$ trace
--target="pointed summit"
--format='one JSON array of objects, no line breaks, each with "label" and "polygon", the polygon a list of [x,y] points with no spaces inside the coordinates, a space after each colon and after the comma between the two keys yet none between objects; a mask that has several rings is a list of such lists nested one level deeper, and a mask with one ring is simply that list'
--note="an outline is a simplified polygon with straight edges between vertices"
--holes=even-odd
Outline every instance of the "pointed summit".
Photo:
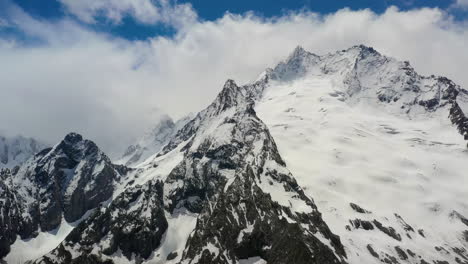
[{"label": "pointed summit", "polygon": [[273,79],[285,81],[301,77],[308,71],[308,69],[317,64],[320,59],[320,57],[303,49],[301,46],[297,46],[294,50],[288,57],[285,61],[281,62],[275,67],[271,73],[272,80]]},{"label": "pointed summit", "polygon": [[302,46],[298,45],[288,57],[286,61],[290,61],[296,58],[303,57],[303,56],[307,56],[307,54],[311,54],[305,50]]}]

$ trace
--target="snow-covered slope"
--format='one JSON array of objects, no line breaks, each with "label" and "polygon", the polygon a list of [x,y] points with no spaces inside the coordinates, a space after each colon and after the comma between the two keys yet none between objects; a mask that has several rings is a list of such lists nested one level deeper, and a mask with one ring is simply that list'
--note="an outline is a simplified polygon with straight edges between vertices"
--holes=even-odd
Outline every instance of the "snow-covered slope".
[{"label": "snow-covered slope", "polygon": [[134,144],[128,147],[127,149],[120,159],[115,162],[118,164],[122,164],[126,166],[136,166],[151,156],[157,154],[171,139],[179,129],[180,129],[188,122],[192,119],[192,115],[186,116],[175,122],[168,116],[164,115],[155,126],[146,132],[143,137]]},{"label": "snow-covered slope", "polygon": [[[317,205],[332,230],[340,236],[348,254],[348,262],[356,263],[468,263],[468,222],[464,216],[468,216],[468,153],[462,137],[457,133],[457,126],[462,134],[467,133],[463,122],[451,122],[449,115],[454,116],[455,109],[466,107],[466,92],[443,77],[421,77],[407,63],[388,58],[367,47],[358,46],[347,50],[323,56],[312,55],[299,48],[284,62],[267,73],[272,77],[262,97],[256,105],[257,114],[268,126],[287,165],[306,193],[316,198]],[[460,112],[457,118],[466,120],[466,115]]]},{"label": "snow-covered slope", "polygon": [[0,168],[13,168],[19,165],[25,161],[38,152],[47,147],[47,145],[35,139],[31,138],[27,138],[22,136],[8,137],[0,135]]}]

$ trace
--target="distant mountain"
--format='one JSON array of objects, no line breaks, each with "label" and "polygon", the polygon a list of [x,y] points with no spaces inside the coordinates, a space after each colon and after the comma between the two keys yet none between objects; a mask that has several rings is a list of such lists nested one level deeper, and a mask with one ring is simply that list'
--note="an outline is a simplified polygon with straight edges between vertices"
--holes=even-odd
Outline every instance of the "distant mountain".
[{"label": "distant mountain", "polygon": [[0,185],[0,214],[0,253],[4,260],[17,262],[25,248],[37,253],[41,241],[52,241],[31,262],[39,264],[84,263],[169,263],[185,264],[206,263],[275,264],[286,263],[305,264],[313,263],[468,264],[468,198],[466,173],[468,166],[466,149],[468,92],[445,77],[420,75],[408,64],[383,55],[372,48],[360,45],[325,55],[315,55],[299,47],[284,61],[263,73],[256,81],[241,86],[229,79],[210,105],[179,127],[169,118],[164,119],[125,155],[124,163],[136,168],[112,164],[96,145],[76,134],[70,134],[52,149],[45,150],[30,159],[17,170],[3,170]]},{"label": "distant mountain", "polygon": [[12,168],[22,163],[29,158],[43,149],[47,147],[47,145],[38,140],[31,138],[27,138],[19,135],[12,137],[8,137],[0,135],[0,168]]},{"label": "distant mountain", "polygon": [[[91,141],[83,139],[81,135],[74,133],[70,133],[59,143],[52,148],[46,148],[13,170],[5,169],[1,170],[0,195],[0,248],[0,257],[5,257],[10,252],[10,245],[14,243],[19,239],[30,239],[36,237],[42,232],[53,232],[65,222],[72,223],[81,219],[88,211],[97,207],[111,198],[114,192],[115,185],[128,170],[124,167],[111,164],[109,158]],[[28,252],[12,252],[15,256],[34,253],[31,247]],[[16,261],[13,256],[6,257],[12,262]]]},{"label": "distant mountain", "polygon": [[151,156],[156,154],[167,144],[177,131],[185,125],[191,119],[191,115],[186,116],[175,122],[168,116],[164,114],[161,118],[157,124],[144,134],[145,135],[134,144],[129,146],[120,159],[115,162],[121,164],[128,166],[134,166],[144,161]]}]

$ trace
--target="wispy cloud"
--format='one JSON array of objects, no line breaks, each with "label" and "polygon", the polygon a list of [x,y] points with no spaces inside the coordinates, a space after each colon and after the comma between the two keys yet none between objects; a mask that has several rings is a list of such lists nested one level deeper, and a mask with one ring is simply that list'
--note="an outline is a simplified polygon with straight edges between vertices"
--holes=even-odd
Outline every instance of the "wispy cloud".
[{"label": "wispy cloud", "polygon": [[87,23],[96,23],[98,17],[102,17],[108,21],[116,24],[121,23],[122,19],[127,16],[131,16],[138,22],[146,24],[152,24],[161,23],[173,26],[179,28],[196,20],[197,15],[190,4],[180,4],[171,0],[121,0],[117,1],[113,0],[58,0],[66,7],[67,11],[74,15],[81,20]]}]

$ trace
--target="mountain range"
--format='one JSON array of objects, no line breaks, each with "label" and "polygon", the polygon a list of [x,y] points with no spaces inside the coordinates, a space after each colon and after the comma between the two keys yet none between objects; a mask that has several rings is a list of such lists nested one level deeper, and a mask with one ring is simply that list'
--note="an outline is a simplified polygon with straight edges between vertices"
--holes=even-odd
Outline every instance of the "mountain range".
[{"label": "mountain range", "polygon": [[273,68],[266,69],[256,80],[244,85],[228,79],[212,103],[195,115],[177,122],[165,118],[138,142],[130,147],[119,161],[113,162],[92,142],[73,132],[55,146],[41,150],[20,165],[0,172],[0,258],[7,263],[215,263],[268,264],[285,263],[408,263],[423,264],[468,263],[468,179],[465,174],[468,169],[466,141],[468,137],[468,92],[445,77],[419,75],[409,63],[388,57],[369,47],[358,45],[351,48],[320,56],[298,47],[288,57]]}]

